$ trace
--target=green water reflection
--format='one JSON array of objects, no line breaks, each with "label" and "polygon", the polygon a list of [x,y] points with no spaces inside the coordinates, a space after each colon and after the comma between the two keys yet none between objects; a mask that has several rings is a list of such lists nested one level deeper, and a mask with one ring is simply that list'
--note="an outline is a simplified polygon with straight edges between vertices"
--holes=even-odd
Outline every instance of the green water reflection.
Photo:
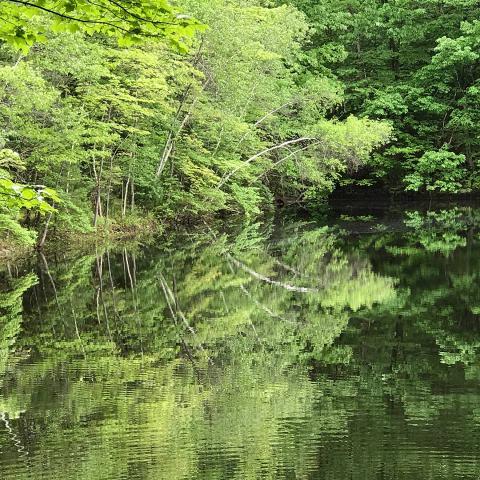
[{"label": "green water reflection", "polygon": [[6,265],[0,274],[0,471],[4,479],[375,479],[426,479],[479,478],[480,414],[480,240],[478,230],[480,212],[470,207],[424,212],[407,210],[388,223],[371,216],[344,215],[332,225],[287,221],[254,225],[230,235],[206,230],[195,235],[160,241],[156,247],[100,251],[75,259],[39,256],[28,265]]}]

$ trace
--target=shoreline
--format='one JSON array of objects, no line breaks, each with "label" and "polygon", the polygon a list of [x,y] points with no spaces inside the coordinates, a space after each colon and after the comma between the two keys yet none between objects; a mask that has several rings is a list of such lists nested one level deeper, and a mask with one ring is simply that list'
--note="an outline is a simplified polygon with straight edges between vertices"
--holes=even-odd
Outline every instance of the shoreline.
[{"label": "shoreline", "polygon": [[163,225],[159,222],[150,220],[146,222],[141,222],[135,225],[128,224],[115,224],[107,228],[103,225],[98,227],[90,232],[57,231],[48,236],[46,243],[42,248],[37,245],[27,246],[12,242],[0,241],[0,262],[17,262],[39,252],[49,253],[60,248],[64,251],[77,251],[81,252],[86,249],[103,247],[113,243],[131,242],[140,243],[147,240],[151,240],[154,236],[162,234],[165,230]]}]

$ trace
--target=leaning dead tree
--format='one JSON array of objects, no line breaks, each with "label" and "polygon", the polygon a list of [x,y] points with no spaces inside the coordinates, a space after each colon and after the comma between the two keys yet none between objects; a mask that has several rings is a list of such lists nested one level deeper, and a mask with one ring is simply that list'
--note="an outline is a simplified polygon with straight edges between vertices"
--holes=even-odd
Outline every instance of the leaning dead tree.
[{"label": "leaning dead tree", "polygon": [[286,148],[291,145],[300,143],[305,142],[311,142],[317,140],[316,138],[312,137],[300,137],[300,138],[289,140],[265,149],[258,153],[252,156],[246,160],[240,165],[231,171],[227,174],[223,176],[221,180],[217,186],[217,188],[221,188],[228,180],[240,170],[246,167],[251,163],[257,159],[273,151],[274,151]]}]

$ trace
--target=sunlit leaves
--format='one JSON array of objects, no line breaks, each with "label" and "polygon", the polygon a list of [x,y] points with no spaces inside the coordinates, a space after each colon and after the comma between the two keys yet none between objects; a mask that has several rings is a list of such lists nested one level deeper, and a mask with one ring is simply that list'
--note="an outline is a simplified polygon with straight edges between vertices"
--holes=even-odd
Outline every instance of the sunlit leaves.
[{"label": "sunlit leaves", "polygon": [[422,190],[431,191],[449,192],[456,193],[461,187],[461,182],[465,175],[465,171],[463,168],[465,161],[465,156],[456,154],[445,149],[435,152],[426,152],[418,161],[413,162],[412,169],[414,171],[405,177],[405,189],[416,191]]},{"label": "sunlit leaves", "polygon": [[34,43],[44,41],[47,31],[74,33],[81,30],[91,35],[99,33],[116,37],[123,47],[139,43],[148,38],[162,38],[182,51],[187,51],[187,44],[196,32],[204,27],[195,20],[163,0],[131,0],[127,2],[119,2],[112,0],[101,0],[94,2],[83,0],[35,0],[28,2],[13,0],[5,0],[0,5],[0,38],[26,53]]},{"label": "sunlit leaves", "polygon": [[13,210],[24,208],[28,210],[37,210],[43,213],[56,211],[51,203],[60,203],[60,199],[56,192],[52,189],[41,186],[35,186],[23,185],[15,183],[9,179],[0,177],[0,209]]}]

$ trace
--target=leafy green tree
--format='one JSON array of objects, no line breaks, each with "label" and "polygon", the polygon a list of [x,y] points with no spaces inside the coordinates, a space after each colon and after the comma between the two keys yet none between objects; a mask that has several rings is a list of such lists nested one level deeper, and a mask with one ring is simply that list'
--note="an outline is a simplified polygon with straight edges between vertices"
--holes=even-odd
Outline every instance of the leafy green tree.
[{"label": "leafy green tree", "polygon": [[[304,64],[309,71],[318,71],[319,59],[324,59],[328,74],[339,79],[345,86],[345,103],[339,114],[391,120],[394,128],[394,141],[369,159],[360,171],[353,173],[348,184],[369,186],[377,184],[396,191],[407,188],[420,188],[419,179],[423,174],[414,174],[417,163],[432,162],[437,164],[436,191],[450,191],[477,189],[477,157],[478,147],[476,85],[478,78],[476,55],[478,38],[475,1],[450,2],[436,1],[420,2],[416,0],[358,2],[349,0],[316,2],[307,0],[291,2],[307,14],[315,30],[313,41],[305,46]],[[443,173],[438,154],[445,145],[452,154],[465,156],[465,169],[449,166]],[[425,154],[428,159],[421,160]]]},{"label": "leafy green tree", "polygon": [[[46,40],[49,30],[74,32],[83,31],[91,35],[99,33],[117,37],[121,44],[128,45],[138,42],[146,38],[161,38],[165,39],[180,49],[186,50],[185,40],[193,35],[200,25],[195,20],[179,11],[166,0],[132,0],[120,2],[113,0],[101,0],[94,2],[83,0],[34,0],[30,1],[18,0],[5,0],[0,7],[0,38],[17,48],[27,51],[36,42]],[[41,17],[43,21],[35,21],[37,17]]]},{"label": "leafy green tree", "polygon": [[412,173],[408,174],[405,178],[406,190],[412,190],[417,191],[423,189],[430,192],[432,191],[449,192],[453,193],[458,192],[466,175],[465,171],[462,167],[465,162],[465,155],[458,155],[452,152],[445,150],[441,150],[436,152],[427,152],[414,164]]},{"label": "leafy green tree", "polygon": [[42,214],[55,212],[55,202],[57,205],[61,201],[56,192],[49,188],[43,186],[18,184],[11,180],[11,170],[24,170],[25,166],[17,153],[9,149],[2,149],[0,152],[0,218],[1,236],[0,241],[6,242],[19,243],[28,246],[34,244],[36,236],[34,232],[30,231],[22,227],[19,223],[21,216],[24,211],[35,211]]}]

